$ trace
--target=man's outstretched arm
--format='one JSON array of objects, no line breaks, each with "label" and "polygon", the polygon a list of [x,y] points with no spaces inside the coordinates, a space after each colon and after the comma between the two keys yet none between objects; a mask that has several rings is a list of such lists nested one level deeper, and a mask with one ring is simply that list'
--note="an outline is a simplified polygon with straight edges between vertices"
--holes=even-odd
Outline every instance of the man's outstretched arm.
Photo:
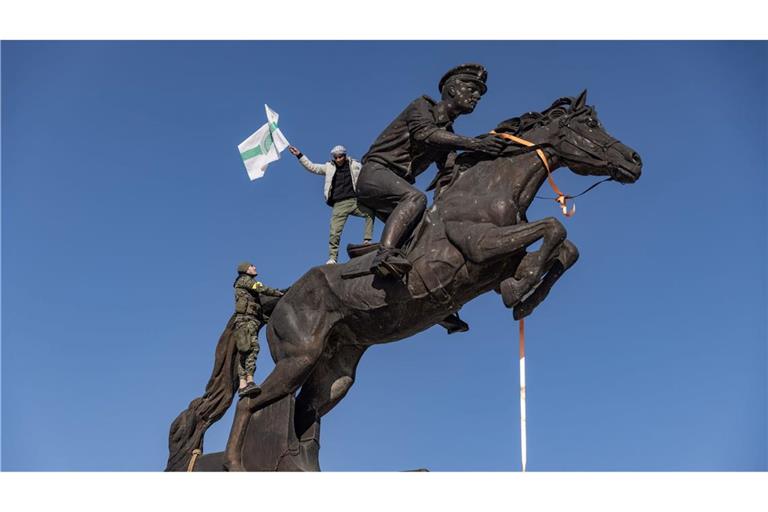
[{"label": "man's outstretched arm", "polygon": [[304,155],[303,155],[299,149],[293,146],[289,146],[289,152],[298,158],[303,167],[314,174],[325,175],[325,166],[321,164],[316,164],[312,162]]},{"label": "man's outstretched arm", "polygon": [[284,295],[282,291],[270,287],[265,285],[259,281],[254,281],[252,285],[251,284],[251,289],[261,294],[277,297]]}]

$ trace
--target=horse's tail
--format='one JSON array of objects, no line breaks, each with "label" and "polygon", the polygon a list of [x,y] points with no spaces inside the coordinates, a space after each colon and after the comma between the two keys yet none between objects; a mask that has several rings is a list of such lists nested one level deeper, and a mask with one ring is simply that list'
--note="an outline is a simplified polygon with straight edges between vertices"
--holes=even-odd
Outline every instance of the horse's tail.
[{"label": "horse's tail", "polygon": [[235,315],[233,314],[223,332],[216,347],[213,370],[203,395],[191,401],[188,407],[178,415],[170,427],[169,440],[169,455],[165,471],[188,471],[194,450],[202,451],[204,434],[209,427],[224,415],[231,404],[238,384],[238,378],[235,369],[237,352],[233,335]]}]

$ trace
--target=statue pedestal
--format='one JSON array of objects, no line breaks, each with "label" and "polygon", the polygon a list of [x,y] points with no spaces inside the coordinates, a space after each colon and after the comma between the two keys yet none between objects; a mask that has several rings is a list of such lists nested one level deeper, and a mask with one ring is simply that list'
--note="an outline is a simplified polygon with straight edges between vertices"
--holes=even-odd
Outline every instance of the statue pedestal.
[{"label": "statue pedestal", "polygon": [[[295,397],[291,395],[254,413],[251,417],[247,427],[243,450],[243,464],[248,471],[320,471],[319,462],[319,422],[310,427],[300,441],[296,436],[294,426]],[[224,452],[218,452],[204,455],[197,461],[194,471],[223,471]]]},{"label": "statue pedestal", "polygon": [[247,428],[243,449],[243,463],[248,471],[320,471],[318,456],[319,452],[319,423],[315,423],[304,435],[302,440],[297,439],[294,428],[294,419],[295,397],[291,395],[253,414]]}]

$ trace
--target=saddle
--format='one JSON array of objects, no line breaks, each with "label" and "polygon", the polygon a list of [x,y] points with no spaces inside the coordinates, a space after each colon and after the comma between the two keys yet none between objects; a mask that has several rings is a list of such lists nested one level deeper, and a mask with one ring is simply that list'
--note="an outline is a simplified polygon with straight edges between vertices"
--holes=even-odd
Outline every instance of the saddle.
[{"label": "saddle", "polygon": [[[371,270],[380,246],[380,242],[367,244],[347,244],[347,251],[350,261],[344,265],[341,275],[342,279],[351,279],[374,274]],[[394,258],[394,265],[402,264],[408,268],[407,274],[415,261],[423,257],[423,254],[411,255],[411,245],[421,237],[426,227],[428,217],[436,217],[425,211],[418,224],[404,244],[401,249],[393,249],[390,253]],[[442,223],[438,215],[431,223]],[[397,274],[397,269],[393,269],[390,273]],[[429,276],[425,281],[433,281]]]},{"label": "saddle", "polygon": [[370,267],[373,259],[380,245],[379,243],[371,243],[369,244],[347,244],[347,251],[350,261],[344,265],[345,267],[341,275],[342,279],[351,279],[364,276],[371,274]]}]

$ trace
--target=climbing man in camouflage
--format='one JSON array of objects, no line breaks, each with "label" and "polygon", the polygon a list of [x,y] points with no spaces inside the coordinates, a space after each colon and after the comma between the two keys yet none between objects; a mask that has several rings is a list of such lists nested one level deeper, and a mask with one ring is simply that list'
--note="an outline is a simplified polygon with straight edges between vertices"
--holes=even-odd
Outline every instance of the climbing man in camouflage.
[{"label": "climbing man in camouflage", "polygon": [[233,335],[235,339],[238,352],[237,357],[237,368],[239,380],[239,393],[240,397],[249,396],[256,396],[261,392],[261,388],[254,383],[253,378],[256,366],[256,359],[260,350],[258,339],[259,330],[267,320],[261,300],[260,294],[275,297],[280,297],[284,295],[284,291],[268,287],[255,279],[257,272],[256,268],[252,263],[244,262],[237,267],[238,275],[234,283],[235,301],[235,319]]}]

